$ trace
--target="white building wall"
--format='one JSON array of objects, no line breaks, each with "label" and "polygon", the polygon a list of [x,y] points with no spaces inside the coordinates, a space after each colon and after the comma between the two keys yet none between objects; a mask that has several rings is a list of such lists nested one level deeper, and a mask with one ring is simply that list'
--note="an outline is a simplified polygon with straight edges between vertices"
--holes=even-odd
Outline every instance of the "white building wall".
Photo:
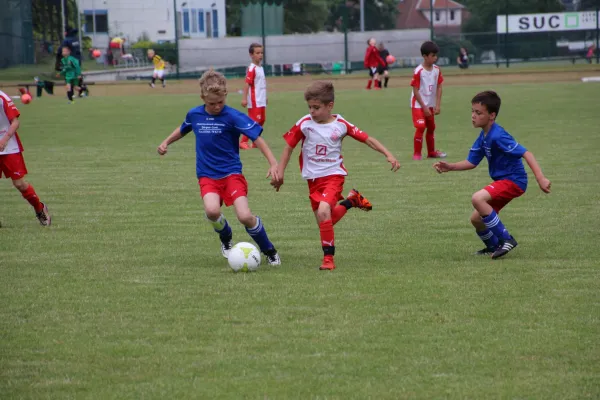
[{"label": "white building wall", "polygon": [[[458,9],[454,10],[439,9],[441,10],[434,10],[433,16],[434,20],[434,26],[462,26],[462,10]],[[430,16],[430,11],[424,11],[423,14],[428,21],[431,21]],[[451,11],[454,11],[454,19],[451,19]],[[436,13],[439,13],[440,18],[438,21],[436,18]]]}]

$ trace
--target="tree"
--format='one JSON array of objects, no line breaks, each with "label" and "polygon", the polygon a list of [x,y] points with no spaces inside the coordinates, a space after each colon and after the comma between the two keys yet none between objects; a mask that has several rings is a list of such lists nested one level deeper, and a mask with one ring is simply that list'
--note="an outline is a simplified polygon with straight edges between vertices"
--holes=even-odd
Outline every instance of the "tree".
[{"label": "tree", "polygon": [[[394,29],[396,24],[397,8],[397,0],[364,0],[365,26],[365,31],[378,30]],[[328,30],[343,30],[343,16],[347,11],[348,23],[347,27],[349,31],[360,31],[360,0],[330,0],[329,14],[326,24]]]}]

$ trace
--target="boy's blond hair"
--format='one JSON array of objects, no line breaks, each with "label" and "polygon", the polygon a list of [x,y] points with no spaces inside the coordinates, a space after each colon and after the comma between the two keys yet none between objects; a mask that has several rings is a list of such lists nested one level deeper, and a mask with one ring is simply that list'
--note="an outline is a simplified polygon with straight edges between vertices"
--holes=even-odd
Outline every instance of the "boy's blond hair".
[{"label": "boy's blond hair", "polygon": [[328,104],[334,102],[335,98],[334,87],[332,82],[326,81],[315,81],[305,90],[304,96],[306,101],[315,100],[319,101],[324,104]]},{"label": "boy's blond hair", "polygon": [[199,83],[201,90],[201,96],[205,97],[210,94],[213,94],[219,96],[223,96],[227,95],[227,82],[225,76],[219,72],[215,71],[211,69],[205,72],[200,78]]}]

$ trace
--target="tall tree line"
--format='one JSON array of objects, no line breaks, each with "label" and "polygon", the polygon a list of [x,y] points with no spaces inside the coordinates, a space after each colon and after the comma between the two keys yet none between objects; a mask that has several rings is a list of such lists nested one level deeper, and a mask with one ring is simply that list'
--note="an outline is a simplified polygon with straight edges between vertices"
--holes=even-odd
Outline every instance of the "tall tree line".
[{"label": "tall tree line", "polygon": [[61,1],[64,2],[65,23],[67,27],[78,28],[78,9],[76,0],[32,0],[32,12],[34,39],[37,40],[52,42],[62,41],[63,36],[63,32],[61,12]]}]

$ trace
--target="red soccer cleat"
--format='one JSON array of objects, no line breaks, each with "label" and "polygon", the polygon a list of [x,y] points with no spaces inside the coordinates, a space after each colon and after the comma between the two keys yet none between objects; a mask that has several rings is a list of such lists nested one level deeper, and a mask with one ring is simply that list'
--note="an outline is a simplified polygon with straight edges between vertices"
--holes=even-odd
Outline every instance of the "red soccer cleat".
[{"label": "red soccer cleat", "polygon": [[323,262],[319,269],[322,270],[334,270],[336,267],[334,263],[333,256],[325,256],[323,260]]},{"label": "red soccer cleat", "polygon": [[415,160],[422,160],[422,155],[415,154],[412,159]]},{"label": "red soccer cleat", "polygon": [[349,193],[346,199],[349,200],[353,207],[355,207],[365,211],[369,211],[372,210],[372,205],[368,199],[367,199],[363,196],[357,190],[353,189],[349,192]]},{"label": "red soccer cleat", "polygon": [[242,142],[239,144],[239,148],[243,150],[247,150],[251,148],[249,144],[246,142]]},{"label": "red soccer cleat", "polygon": [[258,146],[254,143],[253,142],[251,148],[258,148]]},{"label": "red soccer cleat", "polygon": [[444,152],[437,150],[436,150],[432,153],[428,154],[428,158],[446,158],[447,154]]}]

